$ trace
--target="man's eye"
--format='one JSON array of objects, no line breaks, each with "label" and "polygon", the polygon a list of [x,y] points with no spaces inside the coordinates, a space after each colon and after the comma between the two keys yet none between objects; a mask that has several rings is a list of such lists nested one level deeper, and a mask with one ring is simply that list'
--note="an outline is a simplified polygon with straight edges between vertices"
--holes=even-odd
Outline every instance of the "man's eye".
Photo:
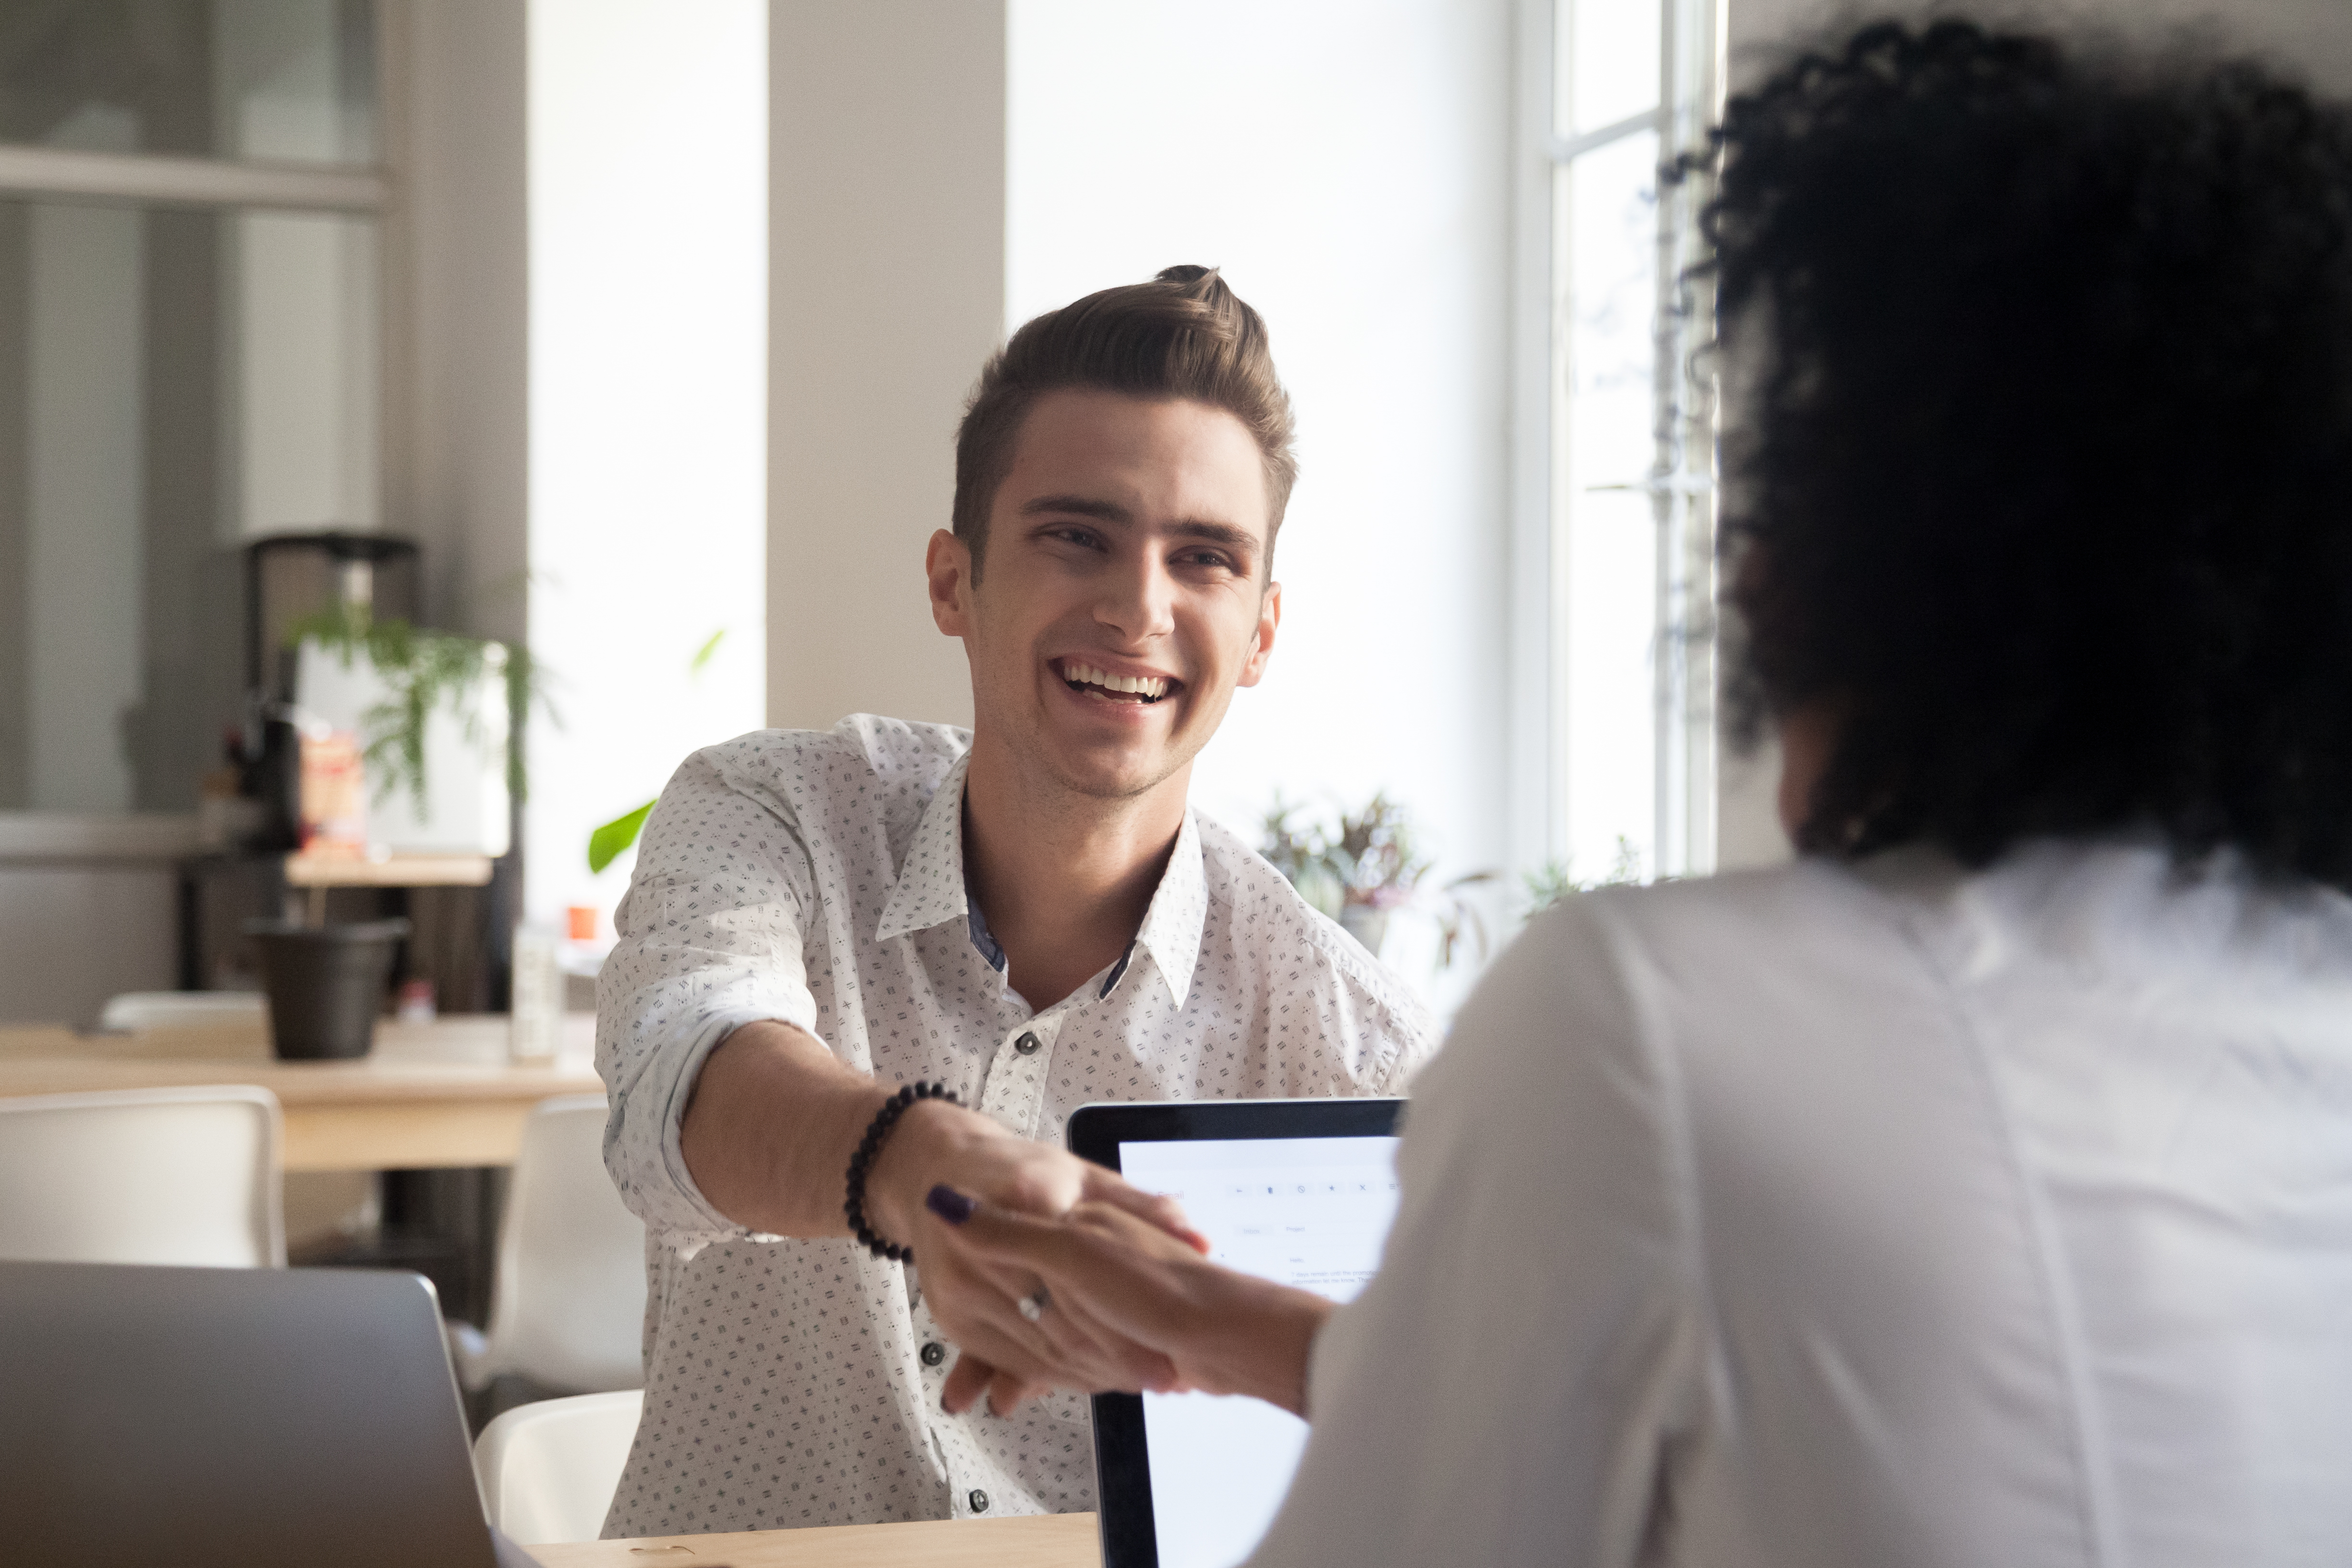
[{"label": "man's eye", "polygon": [[1179,564],[1198,568],[1233,570],[1233,563],[1229,558],[1221,552],[1211,550],[1186,551],[1178,558]]},{"label": "man's eye", "polygon": [[1089,549],[1100,549],[1099,538],[1090,530],[1080,528],[1071,528],[1052,530],[1048,537],[1057,540]]}]

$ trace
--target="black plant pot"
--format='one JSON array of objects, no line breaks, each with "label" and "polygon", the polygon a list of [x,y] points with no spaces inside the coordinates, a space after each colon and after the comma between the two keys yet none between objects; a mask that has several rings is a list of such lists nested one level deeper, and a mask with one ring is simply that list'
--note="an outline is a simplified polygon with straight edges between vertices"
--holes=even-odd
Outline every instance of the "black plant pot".
[{"label": "black plant pot", "polygon": [[405,918],[365,923],[309,926],[272,920],[248,921],[244,929],[255,943],[268,1001],[274,1053],[282,1060],[352,1059],[368,1053],[398,944],[411,930]]}]

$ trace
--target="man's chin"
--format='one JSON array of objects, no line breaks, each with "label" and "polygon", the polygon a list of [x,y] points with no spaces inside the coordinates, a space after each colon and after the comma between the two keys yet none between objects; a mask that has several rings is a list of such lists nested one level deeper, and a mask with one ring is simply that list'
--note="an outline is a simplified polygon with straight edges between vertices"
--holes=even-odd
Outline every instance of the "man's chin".
[{"label": "man's chin", "polygon": [[1052,769],[1065,788],[1077,795],[1107,801],[1128,800],[1150,793],[1181,770],[1184,760],[1155,747],[1146,755],[1126,748],[1057,748],[1050,759]]}]

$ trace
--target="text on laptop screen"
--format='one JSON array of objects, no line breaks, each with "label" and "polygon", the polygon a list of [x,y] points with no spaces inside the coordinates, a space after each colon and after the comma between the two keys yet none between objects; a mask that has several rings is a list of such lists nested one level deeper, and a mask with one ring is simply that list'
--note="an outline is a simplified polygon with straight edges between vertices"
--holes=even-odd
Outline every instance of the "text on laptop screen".
[{"label": "text on laptop screen", "polygon": [[[1397,1205],[1393,1136],[1120,1143],[1120,1171],[1131,1185],[1179,1199],[1192,1225],[1210,1239],[1215,1262],[1345,1301],[1352,1298],[1374,1272]],[[1142,1398],[1160,1568],[1228,1568],[1249,1553],[1270,1524],[1305,1446],[1307,1427],[1286,1412],[1253,1399],[1191,1394]]]}]

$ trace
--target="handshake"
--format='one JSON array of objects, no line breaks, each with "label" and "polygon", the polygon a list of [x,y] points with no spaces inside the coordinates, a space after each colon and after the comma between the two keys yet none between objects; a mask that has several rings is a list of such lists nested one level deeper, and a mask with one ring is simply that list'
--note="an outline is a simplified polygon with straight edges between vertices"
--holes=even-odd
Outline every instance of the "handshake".
[{"label": "handshake", "polygon": [[[976,1146],[950,1151],[920,1135],[887,1145],[869,1187],[883,1230],[912,1246],[931,1313],[961,1353],[945,1385],[942,1405],[950,1415],[982,1406],[1000,1416],[1048,1390],[1247,1394],[1304,1416],[1306,1373],[1313,1341],[1335,1306],[1328,1298],[1220,1266],[1206,1258],[1209,1246],[1173,1200],[1140,1191],[1112,1172],[1043,1145],[972,1126]],[[883,1193],[909,1194],[926,1145],[950,1178],[924,1182],[919,1211]],[[978,1123],[943,1106],[940,1122]]]}]

